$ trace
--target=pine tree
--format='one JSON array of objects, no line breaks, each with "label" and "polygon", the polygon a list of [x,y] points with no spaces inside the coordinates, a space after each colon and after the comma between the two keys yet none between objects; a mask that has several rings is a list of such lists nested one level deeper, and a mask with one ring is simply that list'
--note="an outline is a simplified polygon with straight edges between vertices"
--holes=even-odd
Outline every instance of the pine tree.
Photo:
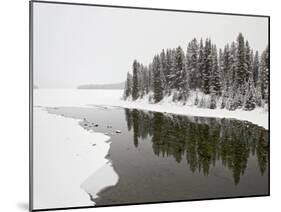
[{"label": "pine tree", "polygon": [[138,74],[138,85],[139,97],[142,98],[143,98],[144,94],[145,94],[144,87],[144,68],[142,64],[140,64]]},{"label": "pine tree", "polygon": [[237,52],[237,47],[235,43],[236,42],[232,42],[229,51],[229,68],[227,76],[228,74],[229,85],[227,95],[228,98],[226,102],[226,108],[229,110],[233,110],[237,109],[238,105],[237,103],[237,99],[239,99],[237,92],[236,74]]},{"label": "pine tree", "polygon": [[163,74],[161,68],[161,64],[159,55],[158,55],[154,57],[152,66],[153,70],[153,82],[154,102],[156,103],[162,100],[163,96],[163,82],[161,80],[161,75]]},{"label": "pine tree", "polygon": [[135,60],[134,59],[133,66],[133,79],[132,92],[132,96],[133,100],[136,100],[139,96],[139,90],[138,79],[138,75],[139,63]]},{"label": "pine tree", "polygon": [[[220,78],[223,79],[224,79],[223,73],[224,65],[224,58],[222,49],[220,47],[219,51],[218,64],[220,74]],[[223,81],[222,79],[221,83],[222,85],[222,81]]]},{"label": "pine tree", "polygon": [[261,87],[261,83],[262,82],[258,81],[256,87],[255,86],[256,90],[256,102],[257,106],[261,107],[262,106],[263,106],[262,92]]},{"label": "pine tree", "polygon": [[187,57],[187,70],[189,75],[188,80],[189,78],[189,88],[194,90],[198,87],[200,78],[200,75],[198,71],[198,44],[196,38],[194,38],[188,45],[186,59]]},{"label": "pine tree", "polygon": [[206,39],[204,51],[204,67],[203,71],[202,82],[203,92],[206,94],[210,94],[210,82],[212,67],[212,63],[211,46],[211,40],[207,39]]},{"label": "pine tree", "polygon": [[252,79],[253,81],[254,84],[254,68],[253,70],[254,66],[254,54],[253,49],[251,49],[250,54],[250,59],[249,74],[249,80]]},{"label": "pine tree", "polygon": [[211,90],[212,94],[219,96],[221,95],[221,84],[219,69],[218,64],[218,60],[217,49],[215,45],[213,45],[212,48],[212,65],[211,82]]},{"label": "pine tree", "polygon": [[226,107],[227,98],[229,97],[230,85],[230,79],[231,81],[230,74],[230,54],[229,45],[227,44],[224,48],[223,53],[221,50],[220,57],[220,65],[221,85],[222,98],[221,107],[222,109]]},{"label": "pine tree", "polygon": [[124,99],[126,99],[130,96],[132,95],[132,76],[128,71],[127,76],[127,78],[125,83],[124,96],[123,94]]},{"label": "pine tree", "polygon": [[173,65],[174,71],[174,73],[172,73],[170,78],[172,85],[171,87],[174,88],[179,91],[182,87],[183,88],[183,80],[186,80],[186,76],[185,65],[184,53],[181,47],[180,46],[176,49],[175,53]]},{"label": "pine tree", "polygon": [[229,75],[231,83],[232,81],[232,86],[236,86],[237,82],[236,84],[236,74],[237,66],[236,68],[237,58],[237,48],[235,44],[235,42],[232,42],[230,49],[230,55],[229,62],[230,68],[229,73],[230,71]]},{"label": "pine tree", "polygon": [[258,80],[259,76],[258,77],[259,71],[259,56],[258,51],[256,51],[253,62],[253,74],[254,86],[257,87]]},{"label": "pine tree", "polygon": [[165,50],[163,49],[160,55],[160,59],[161,73],[161,81],[163,84],[163,88],[166,92],[167,86],[167,77],[169,72],[167,64],[167,60],[165,52]]},{"label": "pine tree", "polygon": [[238,37],[237,38],[237,56],[236,73],[236,80],[237,88],[241,88],[243,85],[246,79],[247,73],[247,66],[245,58],[245,47],[244,38],[242,34],[243,33],[239,33]]},{"label": "pine tree", "polygon": [[166,79],[166,75],[167,76],[169,72],[167,62],[167,58],[165,50],[163,49],[160,54],[160,60],[163,72],[163,73]]},{"label": "pine tree", "polygon": [[247,40],[245,44],[245,67],[246,65],[245,69],[246,67],[245,79],[244,79],[247,83],[249,79],[249,78],[252,73],[252,66],[251,55],[251,51],[248,40]]},{"label": "pine tree", "polygon": [[141,98],[148,93],[149,87],[149,80],[147,79],[148,77],[148,71],[147,67],[142,64],[139,64],[138,77],[138,89],[139,97],[141,97]]},{"label": "pine tree", "polygon": [[266,104],[267,102],[268,104],[269,92],[269,66],[268,47],[262,52],[260,62],[260,72],[261,90],[262,98]]},{"label": "pine tree", "polygon": [[149,90],[149,74],[148,69],[145,65],[143,72],[144,71],[143,75],[143,79],[144,85],[143,84],[144,88],[144,93],[147,94],[148,94]]},{"label": "pine tree", "polygon": [[223,86],[224,94],[227,95],[230,89],[231,77],[231,73],[230,52],[229,45],[227,45],[224,47],[223,58],[223,64],[221,68],[221,74],[222,78],[221,78],[223,82]]},{"label": "pine tree", "polygon": [[248,82],[247,89],[245,96],[244,105],[244,110],[250,111],[251,110],[255,109],[257,102],[256,95],[256,91],[254,85],[253,79],[251,77]]},{"label": "pine tree", "polygon": [[166,73],[164,73],[166,77],[166,82],[167,88],[166,88],[169,93],[171,81],[170,78],[172,71],[172,65],[173,61],[172,56],[172,51],[171,49],[167,49],[166,52]]},{"label": "pine tree", "polygon": [[148,66],[148,88],[149,86],[148,92],[152,91],[153,89],[153,70],[151,62]]},{"label": "pine tree", "polygon": [[169,72],[167,78],[167,82],[169,89],[173,89],[175,88],[174,81],[175,83],[176,73],[176,62],[175,57],[176,53],[176,49],[170,49],[169,51],[168,49],[167,56],[167,64],[169,68],[168,67]]},{"label": "pine tree", "polygon": [[198,81],[198,88],[202,89],[202,79],[204,67],[204,47],[202,38],[201,37],[200,42],[198,57],[198,76],[199,74]]}]

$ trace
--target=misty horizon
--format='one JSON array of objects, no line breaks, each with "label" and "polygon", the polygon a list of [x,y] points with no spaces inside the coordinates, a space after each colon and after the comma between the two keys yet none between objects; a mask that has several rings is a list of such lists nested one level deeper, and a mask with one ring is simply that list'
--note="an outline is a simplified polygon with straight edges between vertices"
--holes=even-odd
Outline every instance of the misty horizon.
[{"label": "misty horizon", "polygon": [[76,7],[72,5],[66,5],[40,4],[34,3],[34,15],[35,19],[34,26],[34,84],[41,88],[76,88],[81,85],[90,84],[112,84],[125,82],[127,71],[131,72],[133,60],[137,60],[147,66],[152,60],[154,55],[160,53],[162,49],[175,48],[180,45],[186,52],[187,45],[193,38],[200,39],[211,38],[213,43],[219,48],[236,40],[239,32],[241,32],[254,50],[258,50],[260,54],[266,47],[268,43],[268,18],[242,16],[203,14],[190,12],[185,13],[161,11],[95,7]]},{"label": "misty horizon", "polygon": [[102,86],[111,85],[124,84],[125,82],[125,80],[121,82],[104,83],[90,83],[92,82],[86,83],[75,85],[72,87],[63,87],[59,86],[55,87],[47,87],[49,86],[45,87],[40,86],[37,84],[35,82],[33,86],[37,89],[54,89],[59,88],[57,89],[64,88],[74,88],[76,89],[80,87],[81,86],[89,86],[87,85]]}]

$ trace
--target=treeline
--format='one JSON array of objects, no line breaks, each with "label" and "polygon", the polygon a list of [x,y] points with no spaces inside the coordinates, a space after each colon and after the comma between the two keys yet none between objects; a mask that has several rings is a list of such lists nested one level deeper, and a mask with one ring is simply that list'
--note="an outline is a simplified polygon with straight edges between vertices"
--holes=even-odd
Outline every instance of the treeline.
[{"label": "treeline", "polygon": [[258,126],[251,124],[246,124],[243,122],[227,119],[204,118],[198,117],[191,119],[187,116],[171,115],[164,115],[163,113],[151,112],[144,112],[134,109],[125,109],[126,120],[128,129],[133,131],[134,140],[134,144],[137,148],[140,142],[146,142],[148,138],[151,141],[154,154],[160,157],[173,157],[178,163],[185,161],[192,172],[201,172],[205,175],[208,175],[211,168],[220,163],[232,172],[233,179],[235,184],[239,183],[241,177],[245,172],[250,157],[256,157],[258,162],[259,170],[262,175],[266,172],[268,164],[268,131]]},{"label": "treeline", "polygon": [[160,102],[164,97],[172,95],[172,100],[175,101],[187,102],[193,94],[192,104],[199,107],[218,108],[225,108],[229,110],[234,110],[240,108],[247,110],[252,110],[256,107],[267,107],[269,96],[269,57],[268,46],[259,56],[259,52],[252,49],[248,41],[244,39],[243,35],[240,33],[235,41],[230,44],[226,44],[223,49],[218,50],[215,44],[213,44],[210,38],[199,41],[195,38],[188,43],[186,53],[180,46],[174,49],[163,49],[160,54],[155,55],[151,63],[146,66],[135,60],[133,62],[132,69],[132,73],[128,72],[124,92],[124,99],[138,100],[149,94],[149,101],[153,103]]},{"label": "treeline", "polygon": [[79,89],[123,89],[124,87],[124,82],[120,83],[116,83],[108,84],[90,84],[80,85],[76,88]]}]

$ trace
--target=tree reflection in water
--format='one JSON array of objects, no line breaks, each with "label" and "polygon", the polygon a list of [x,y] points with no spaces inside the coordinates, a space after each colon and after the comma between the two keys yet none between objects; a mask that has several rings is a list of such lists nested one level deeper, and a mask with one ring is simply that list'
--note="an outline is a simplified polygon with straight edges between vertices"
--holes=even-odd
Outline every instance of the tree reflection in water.
[{"label": "tree reflection in water", "polygon": [[146,112],[134,109],[125,109],[125,113],[127,125],[129,131],[133,130],[135,147],[138,147],[139,139],[143,139],[150,138],[155,155],[163,157],[173,156],[178,163],[185,159],[189,167],[192,172],[199,171],[205,175],[209,174],[210,167],[215,165],[216,162],[221,161],[223,165],[232,171],[234,182],[237,185],[247,166],[248,159],[250,155],[256,156],[261,174],[264,174],[267,169],[268,161],[268,131],[261,127],[248,123],[250,122],[237,121],[229,119],[223,119],[196,117],[192,117],[152,112]]}]

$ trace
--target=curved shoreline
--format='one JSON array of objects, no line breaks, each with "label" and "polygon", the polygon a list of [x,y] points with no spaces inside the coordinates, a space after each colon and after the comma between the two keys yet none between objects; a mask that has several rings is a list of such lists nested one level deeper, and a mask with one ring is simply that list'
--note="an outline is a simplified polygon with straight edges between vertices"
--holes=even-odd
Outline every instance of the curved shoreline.
[{"label": "curved shoreline", "polygon": [[[100,132],[89,132],[81,127],[78,120],[49,113],[42,108],[34,108],[34,151],[34,170],[35,178],[34,176],[35,208],[52,208],[87,205],[90,206],[95,204],[89,196],[89,191],[91,192],[91,196],[95,197],[99,191],[109,186],[115,185],[118,181],[119,177],[111,165],[111,161],[107,157],[110,147],[110,137]],[[99,181],[97,181],[97,175],[105,176],[107,177],[98,177]],[[59,192],[52,192],[57,189]]]},{"label": "curved shoreline", "polygon": [[77,106],[81,107],[85,107],[93,105],[100,106],[113,106],[125,108],[131,108],[154,111],[157,112],[163,112],[176,114],[183,115],[207,117],[220,118],[231,118],[246,121],[252,122],[252,123],[263,127],[267,130],[269,127],[269,113],[262,110],[262,108],[257,108],[252,111],[247,111],[239,110],[231,111],[224,109],[214,109],[198,108],[194,106],[184,105],[174,103],[169,101],[165,102],[161,102],[156,104],[152,104],[148,103],[148,99],[143,99],[135,101],[125,101],[120,98],[123,94],[123,90],[88,90],[66,89],[40,89],[35,91],[35,103],[38,103],[38,105],[54,107],[55,106],[61,107],[66,106],[74,107]]},{"label": "curved shoreline", "polygon": [[[113,105],[108,106],[114,106],[131,109],[137,109],[150,111],[157,112],[168,113],[178,115],[182,115],[199,117],[214,118],[225,118],[234,119],[242,121],[248,121],[252,123],[262,127],[268,130],[269,122],[269,116],[268,112],[264,112],[262,108],[258,108],[253,111],[249,111],[239,110],[231,111],[224,109],[214,109],[200,108],[188,106],[179,106],[175,104],[165,105],[159,104],[155,104],[132,102],[127,103],[125,100],[124,103]],[[100,106],[98,103],[92,106]]]}]

